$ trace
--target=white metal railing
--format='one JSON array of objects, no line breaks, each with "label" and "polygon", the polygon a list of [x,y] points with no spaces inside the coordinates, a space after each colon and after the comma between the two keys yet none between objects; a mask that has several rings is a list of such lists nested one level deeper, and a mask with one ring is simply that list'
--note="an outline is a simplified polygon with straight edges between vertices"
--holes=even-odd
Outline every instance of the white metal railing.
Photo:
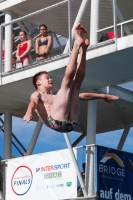
[{"label": "white metal railing", "polygon": [[[68,3],[68,22],[69,36],[67,44],[65,49],[66,50],[68,51],[66,52],[71,51],[72,45],[72,40],[73,36],[72,31],[72,27],[71,14],[72,16],[71,9],[71,5],[72,1],[70,0],[66,0],[62,1],[53,5],[47,7],[31,13],[22,17],[18,18],[13,20],[8,23],[2,24],[0,28],[1,37],[3,34],[3,28],[7,26],[18,22],[34,16],[46,11],[48,11],[61,5]],[[80,6],[80,8],[75,20],[74,24],[77,23],[77,19],[79,23],[80,20],[81,21],[83,14],[83,12],[86,6],[86,2],[88,1],[84,0],[83,1]],[[115,34],[117,30],[116,27],[116,10],[115,12],[116,4],[116,0],[112,0],[113,2],[114,18],[114,30]],[[2,55],[2,41],[0,41],[0,55]],[[2,67],[2,60],[0,57],[0,64]],[[11,62],[8,66],[10,66],[6,68],[11,68]],[[69,48],[67,49],[67,48],[69,45]],[[7,67],[7,64],[5,61],[6,65]],[[63,49],[60,50],[63,51]],[[117,42],[117,37],[116,40]],[[60,48],[62,48],[61,46]],[[64,52],[65,54],[65,51]],[[9,55],[9,52],[8,53]],[[6,62],[6,59],[5,60]],[[2,73],[2,70],[1,71]]]},{"label": "white metal railing", "polygon": [[[63,0],[65,1],[62,1],[53,5],[47,7],[34,12],[19,18],[13,20],[8,23],[2,24],[0,27],[0,36],[1,34],[0,43],[0,54],[1,56],[2,54],[2,40],[3,32],[3,28],[7,26],[18,22],[26,19],[35,15],[37,15],[43,12],[48,11],[52,9],[62,5],[68,3],[68,0]],[[3,63],[2,58],[0,55],[0,69],[1,67],[0,71],[0,75],[2,72],[2,67]],[[62,47],[59,48],[61,48],[61,52],[63,51]],[[34,39],[39,36],[37,35]],[[15,53],[16,52],[13,52],[13,56]],[[60,41],[56,42],[59,43],[59,42]],[[70,29],[70,26],[69,27]]]},{"label": "white metal railing", "polygon": [[[43,12],[48,11],[52,9],[57,7],[66,3],[68,3],[68,19],[69,35],[69,51],[71,50],[72,44],[72,35],[71,31],[72,29],[71,25],[72,27],[70,16],[71,18],[71,0],[65,0],[63,1],[62,1],[53,5],[47,7],[31,13],[22,17],[18,18],[13,20],[8,23],[2,24],[0,27],[0,32],[2,37],[3,33],[3,28],[7,26],[15,23],[26,19],[35,15],[37,15]],[[2,55],[2,40],[0,40],[0,55]],[[82,13],[85,6],[87,1],[82,1],[85,3],[81,6],[82,8]],[[0,58],[0,64],[2,67],[2,58]],[[117,0],[113,0],[114,3],[113,4],[114,7],[113,7],[115,10],[115,1]],[[115,13],[117,12],[114,12],[114,18],[115,20],[113,21],[116,21]],[[11,65],[11,64],[10,62],[8,66],[12,66]],[[82,17],[81,11],[80,14]],[[78,18],[79,20],[79,17],[75,18],[77,19]],[[1,72],[2,74],[2,70],[1,68]],[[8,67],[10,68],[12,67]]]},{"label": "white metal railing", "polygon": [[62,5],[68,2],[68,0],[63,0],[65,1],[62,1],[53,5],[47,7],[34,12],[26,15],[22,17],[15,19],[8,23],[3,24],[2,27],[4,27],[18,22],[26,19],[34,16],[39,14],[43,12],[45,12],[57,7]]},{"label": "white metal railing", "polygon": [[[124,22],[118,23],[117,26],[118,28],[120,25],[121,29],[121,37],[123,37],[123,25],[125,25],[131,22],[133,22],[133,19],[129,20],[128,20]],[[99,33],[103,31],[105,31],[109,29],[114,28],[114,25],[110,26],[102,29],[100,29],[96,32]]]},{"label": "white metal railing", "polygon": [[[61,5],[68,3],[68,19],[69,35],[69,51],[71,50],[72,44],[72,32],[71,34],[72,26],[70,17],[71,15],[71,3],[70,5],[71,0],[66,0],[62,1],[53,5],[47,7],[34,12],[19,18],[13,20],[8,23],[2,24],[0,27],[0,33],[1,37],[0,42],[0,54],[1,56],[2,54],[2,42],[3,28],[7,26],[15,23],[26,19],[35,15],[37,15],[43,12],[48,11]],[[120,26],[121,26],[121,38],[123,35],[123,27],[124,25],[133,21],[133,19],[128,21],[117,24],[116,18],[117,20],[116,13],[116,0],[112,0],[113,2],[114,24],[114,25],[98,30],[97,31],[97,35],[100,32],[107,30],[111,28],[114,28],[114,35],[117,36],[117,27]],[[114,38],[116,46],[116,51],[117,49],[117,37]],[[2,65],[2,59],[0,55],[0,65],[1,67]],[[61,45],[59,45],[60,50],[61,48],[61,54],[63,51],[63,49]],[[34,37],[33,40],[37,37],[38,37],[38,35]],[[0,69],[0,73],[2,73],[2,69]],[[13,52],[13,56],[15,53],[16,52]],[[58,38],[55,37],[57,41]],[[59,43],[59,41],[56,42]]]}]

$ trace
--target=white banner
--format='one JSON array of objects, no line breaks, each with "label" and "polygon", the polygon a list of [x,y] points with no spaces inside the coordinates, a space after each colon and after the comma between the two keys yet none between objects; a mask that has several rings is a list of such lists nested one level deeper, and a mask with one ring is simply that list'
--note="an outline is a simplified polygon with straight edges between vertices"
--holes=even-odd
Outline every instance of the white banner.
[{"label": "white banner", "polygon": [[6,182],[6,200],[21,200],[19,199],[26,200],[54,200],[74,198],[77,197],[77,178],[73,163],[68,149],[63,150],[51,152],[36,155],[29,156],[13,159],[8,160],[8,166]]}]

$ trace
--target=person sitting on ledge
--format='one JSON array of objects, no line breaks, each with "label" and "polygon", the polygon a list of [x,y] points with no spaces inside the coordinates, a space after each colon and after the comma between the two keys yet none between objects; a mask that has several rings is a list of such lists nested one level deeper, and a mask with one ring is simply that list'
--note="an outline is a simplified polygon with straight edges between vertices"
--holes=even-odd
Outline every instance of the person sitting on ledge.
[{"label": "person sitting on ledge", "polygon": [[[40,72],[34,75],[33,79],[33,83],[37,91],[34,92],[31,96],[30,103],[27,110],[26,115],[23,117],[24,121],[29,122],[32,118],[32,114],[34,110],[40,119],[41,119],[43,123],[52,129],[59,132],[68,132],[72,131],[76,128],[78,120],[79,108],[79,99],[87,100],[99,98],[105,99],[109,102],[112,100],[116,100],[120,97],[106,94],[102,94],[84,93],[79,94],[80,87],[85,75],[86,52],[87,46],[88,48],[89,42],[87,32],[80,23],[74,28],[75,41],[73,47],[65,73],[64,77],[62,81],[60,90],[55,94],[49,94],[53,87],[53,81],[48,73],[45,71]],[[78,55],[80,49],[80,56],[78,64],[77,63]]]},{"label": "person sitting on ledge", "polygon": [[[108,40],[116,38],[115,37],[115,36],[114,32],[105,32],[107,33],[103,33],[99,41],[100,42],[101,42]],[[117,34],[117,38],[120,38],[120,35]]]},{"label": "person sitting on ledge", "polygon": [[41,24],[39,27],[39,28],[41,35],[41,36],[36,39],[36,60],[39,61],[44,60],[51,57],[50,53],[51,45],[52,47],[52,42],[53,40],[51,35],[48,35],[47,30],[47,26],[45,24]]}]

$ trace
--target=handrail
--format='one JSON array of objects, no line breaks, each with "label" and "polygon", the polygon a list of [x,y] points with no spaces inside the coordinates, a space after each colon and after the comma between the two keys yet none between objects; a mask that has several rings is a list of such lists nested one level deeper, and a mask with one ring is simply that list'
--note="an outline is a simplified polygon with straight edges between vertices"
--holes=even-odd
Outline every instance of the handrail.
[{"label": "handrail", "polygon": [[129,20],[128,20],[124,22],[119,23],[123,25],[124,24],[129,23],[133,21],[133,19]]},{"label": "handrail", "polygon": [[116,37],[114,37],[116,48],[117,51],[117,16],[116,9],[117,3],[116,5],[116,0],[113,0],[113,15],[114,29],[114,36]]},{"label": "handrail", "polygon": [[[12,133],[12,136],[15,140],[20,146],[24,151],[26,151],[25,147],[24,147],[17,137]],[[4,122],[1,117],[0,120],[4,127]],[[4,129],[2,127],[1,129],[3,132],[4,134]]]},{"label": "handrail", "polygon": [[[37,11],[31,13],[23,16],[24,17],[20,17],[11,21],[7,23],[3,24],[0,25],[0,35],[3,35],[3,28],[7,26],[18,22],[24,20],[28,18],[36,15],[41,13],[45,11],[48,11],[54,8],[56,8],[69,2],[67,1],[69,0],[64,0],[62,1],[57,3],[41,9]],[[2,73],[2,68],[3,64],[2,57],[0,59],[0,65],[1,67],[0,72],[0,76]],[[0,40],[0,55],[2,55],[2,40]],[[12,66],[8,67],[11,68],[11,67]],[[0,80],[1,82],[1,78]]]},{"label": "handrail", "polygon": [[23,154],[14,142],[12,141],[13,146],[17,149],[19,153],[23,156]]},{"label": "handrail", "polygon": [[9,22],[1,25],[1,27],[5,27],[5,26],[13,24],[19,21],[21,21],[28,18],[41,13],[45,11],[47,11],[54,8],[55,7],[57,7],[64,4],[68,2],[68,0],[63,0],[65,1],[62,1],[53,5],[47,7],[39,10],[26,15],[22,17],[20,17]]},{"label": "handrail", "polygon": [[[128,20],[124,22],[122,22],[118,24],[117,25],[117,26],[121,26],[121,25],[129,23],[133,21],[133,19],[129,20]],[[114,25],[101,29],[98,30],[97,33],[103,31],[114,27]]]},{"label": "handrail", "polygon": [[[25,153],[26,151],[26,150],[17,138],[13,136],[15,135],[12,133],[12,135],[14,138],[18,143],[22,148],[24,151]],[[20,154],[23,155],[23,154],[15,143],[12,141],[13,146],[17,149]],[[4,134],[4,129],[2,128],[1,129],[1,130]],[[20,144],[21,144],[22,145],[20,145]],[[19,142],[18,142],[18,141],[19,141]]]},{"label": "handrail", "polygon": [[89,144],[91,145],[87,145],[74,147],[74,149],[86,148],[87,147],[94,147],[98,145],[94,144]]}]

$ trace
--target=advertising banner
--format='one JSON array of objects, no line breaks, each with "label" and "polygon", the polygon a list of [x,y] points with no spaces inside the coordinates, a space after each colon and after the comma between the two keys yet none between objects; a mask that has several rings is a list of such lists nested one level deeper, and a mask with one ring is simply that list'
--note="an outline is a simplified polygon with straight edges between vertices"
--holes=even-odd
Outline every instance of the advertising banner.
[{"label": "advertising banner", "polygon": [[64,150],[50,152],[37,155],[27,156],[19,158],[14,159],[10,159],[8,162],[7,176],[6,181],[6,200],[31,200],[29,199],[36,200],[54,200],[74,198],[77,197],[77,177],[68,148]]},{"label": "advertising banner", "polygon": [[104,147],[97,146],[97,185],[98,199],[101,200],[111,199],[114,200],[133,200],[133,154],[112,149]]}]

